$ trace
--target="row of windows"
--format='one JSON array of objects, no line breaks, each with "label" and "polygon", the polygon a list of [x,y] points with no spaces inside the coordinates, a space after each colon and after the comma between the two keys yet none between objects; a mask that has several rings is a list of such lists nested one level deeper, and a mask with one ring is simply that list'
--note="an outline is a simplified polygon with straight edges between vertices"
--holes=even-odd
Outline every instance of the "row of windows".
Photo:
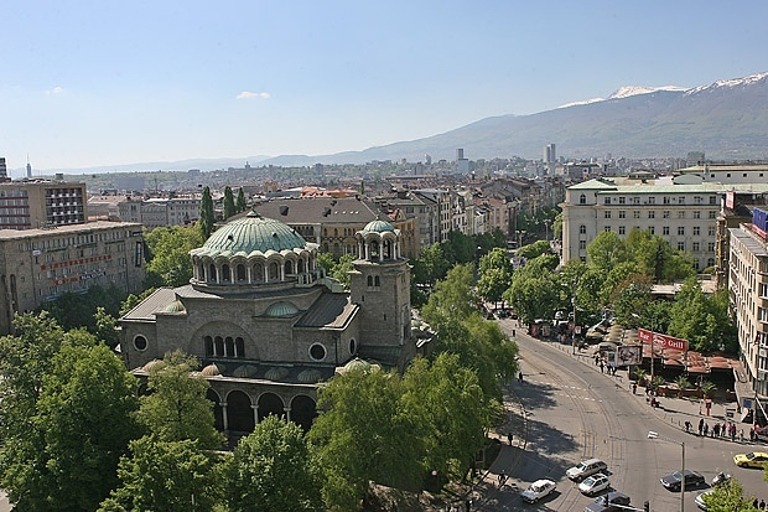
[{"label": "row of windows", "polygon": [[213,337],[209,336],[204,336],[204,343],[206,356],[211,357],[245,358],[245,349],[243,337],[228,337],[217,336]]},{"label": "row of windows", "polygon": [[[694,226],[692,229],[692,236],[701,236],[701,226]],[[686,232],[686,228],[683,226],[678,226],[677,231],[677,236],[685,236]],[[716,229],[713,225],[708,227],[707,235],[711,237],[716,235]],[[579,230],[579,234],[586,234],[587,230],[586,225],[580,225]],[[670,226],[663,226],[663,235],[670,235]],[[619,234],[623,234],[626,230],[625,226],[619,226],[618,228]],[[653,225],[647,229],[651,234],[655,234],[655,227]],[[612,227],[606,226],[604,230],[610,231]]]},{"label": "row of windows", "polygon": [[109,232],[93,233],[66,237],[48,238],[44,240],[21,243],[19,247],[19,251],[40,250],[64,247],[70,247],[75,245],[88,244],[98,242],[102,242],[127,238],[130,236],[129,232],[113,231],[107,231]]},{"label": "row of windows", "polygon": [[[627,218],[627,212],[624,210],[618,210],[618,218],[621,219]],[[677,218],[682,219],[687,217],[687,211],[677,211]],[[692,219],[701,219],[701,211],[692,211]],[[651,210],[647,212],[647,218],[652,219],[656,218],[656,211]],[[708,212],[708,219],[715,219],[717,215],[717,212],[713,210]],[[671,211],[666,210],[662,212],[662,218],[671,218]],[[607,209],[604,213],[604,218],[608,219],[612,218],[612,211]],[[641,212],[637,210],[632,212],[634,219],[641,219]]]},{"label": "row of windows", "polygon": [[[629,197],[619,196],[617,204],[633,204],[637,205],[642,204],[647,204],[651,205],[656,204],[656,196],[644,196],[641,201],[641,196],[637,195]],[[670,196],[662,196],[662,204],[671,204],[675,203],[679,205],[686,205],[686,196],[680,196],[675,199]],[[693,204],[700,205],[705,204],[703,196],[694,196],[693,200]],[[717,195],[708,196],[708,205],[717,205]],[[605,205],[609,205],[613,204],[614,197],[606,196],[603,201]],[[585,194],[581,194],[579,198],[579,204],[587,204],[587,199]]]}]

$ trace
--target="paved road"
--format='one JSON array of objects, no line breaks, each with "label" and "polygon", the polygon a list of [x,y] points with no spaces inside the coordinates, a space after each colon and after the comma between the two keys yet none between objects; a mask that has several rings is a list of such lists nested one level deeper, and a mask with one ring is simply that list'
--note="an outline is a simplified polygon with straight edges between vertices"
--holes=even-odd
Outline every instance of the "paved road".
[{"label": "paved road", "polygon": [[[525,377],[524,383],[513,385],[513,393],[525,408],[527,417],[527,441],[524,446],[506,447],[492,469],[496,473],[503,472],[510,477],[502,489],[486,494],[486,499],[476,510],[531,510],[582,511],[593,498],[583,497],[565,475],[565,470],[585,458],[597,457],[607,461],[613,487],[631,496],[633,505],[642,508],[643,500],[648,500],[653,511],[679,511],[680,494],[667,492],[658,482],[659,477],[679,469],[681,461],[680,441],[686,443],[686,467],[701,472],[708,480],[721,470],[732,473],[742,482],[748,495],[768,496],[768,488],[762,480],[762,471],[738,469],[732,464],[732,456],[758,447],[744,446],[726,441],[695,437],[679,430],[679,418],[651,410],[641,396],[633,396],[624,377],[609,377],[589,362],[571,354],[570,347],[544,342],[522,335],[518,329],[517,341],[521,349],[521,367]],[[557,493],[534,507],[521,503],[517,493],[538,478],[549,478],[558,482]],[[688,491],[685,498],[687,512],[696,510],[694,499],[698,491]],[[648,430],[657,431],[662,439],[648,440]],[[510,332],[513,326],[511,321],[500,321],[501,326]]]}]

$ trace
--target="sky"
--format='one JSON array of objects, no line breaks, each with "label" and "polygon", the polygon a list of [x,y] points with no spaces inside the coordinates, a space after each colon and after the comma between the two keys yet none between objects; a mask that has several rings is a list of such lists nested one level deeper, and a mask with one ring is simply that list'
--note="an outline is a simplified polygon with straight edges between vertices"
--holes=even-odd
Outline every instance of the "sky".
[{"label": "sky", "polygon": [[127,2],[96,0],[1,0],[0,5],[0,152],[11,169],[21,169],[29,159],[35,171],[175,160],[291,154],[322,155],[426,137],[451,130],[489,116],[537,113],[579,100],[607,96],[624,85],[691,87],[768,71],[768,2],[733,0],[614,0],[512,0],[262,1],[134,0]]}]

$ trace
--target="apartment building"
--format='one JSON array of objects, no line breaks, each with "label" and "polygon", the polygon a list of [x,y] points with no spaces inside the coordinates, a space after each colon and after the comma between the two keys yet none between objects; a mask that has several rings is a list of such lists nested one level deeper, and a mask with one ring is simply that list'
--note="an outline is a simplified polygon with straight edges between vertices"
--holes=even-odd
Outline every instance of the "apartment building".
[{"label": "apartment building", "polygon": [[415,220],[416,232],[420,247],[425,247],[440,242],[440,228],[439,201],[432,195],[426,195],[417,190],[413,191],[407,190],[398,190],[391,196],[380,196],[373,199],[377,206],[382,209],[397,208],[404,212],[405,216]]},{"label": "apartment building", "polygon": [[720,209],[721,199],[729,187],[716,183],[705,182],[698,176],[679,176],[665,180],[641,180],[597,178],[567,188],[565,201],[562,205],[563,215],[563,262],[574,259],[586,260],[588,246],[601,231],[616,231],[621,238],[627,235],[635,227],[659,236],[666,240],[672,248],[688,252],[693,256],[696,267],[701,270],[716,265],[716,240],[717,220]]},{"label": "apartment building", "polygon": [[85,183],[67,182],[60,180],[48,180],[36,179],[11,181],[0,183],[0,229],[9,229],[20,230],[86,223],[87,215],[87,199]]},{"label": "apartment building", "polygon": [[731,305],[735,313],[742,360],[749,375],[753,390],[759,395],[768,396],[768,208],[753,208],[752,223],[742,223],[738,228],[730,228],[729,287]]},{"label": "apartment building", "polygon": [[254,206],[254,210],[264,217],[279,220],[297,231],[304,239],[318,244],[322,252],[328,252],[337,257],[348,254],[356,255],[358,251],[358,242],[354,235],[371,222],[378,219],[390,222],[399,232],[401,255],[412,258],[419,254],[420,249],[415,218],[408,218],[400,207],[388,210],[379,207],[373,202],[359,197],[345,198],[319,197],[315,198],[271,200]]},{"label": "apartment building", "polygon": [[127,293],[140,292],[144,274],[144,249],[141,225],[136,223],[98,221],[91,223],[61,226],[48,229],[0,230],[0,333],[5,334],[9,332],[14,314],[32,311],[41,303],[55,299],[65,292],[83,292],[96,284],[106,288],[115,285]]},{"label": "apartment building", "polygon": [[120,219],[125,222],[138,222],[144,225],[149,230],[159,227],[178,225],[185,225],[196,222],[199,217],[201,197],[184,196],[184,197],[137,199],[128,198],[118,204]]},{"label": "apartment building", "polygon": [[696,175],[709,182],[718,182],[724,184],[737,184],[768,183],[768,164],[725,164],[705,163],[684,168],[676,171],[682,175]]}]

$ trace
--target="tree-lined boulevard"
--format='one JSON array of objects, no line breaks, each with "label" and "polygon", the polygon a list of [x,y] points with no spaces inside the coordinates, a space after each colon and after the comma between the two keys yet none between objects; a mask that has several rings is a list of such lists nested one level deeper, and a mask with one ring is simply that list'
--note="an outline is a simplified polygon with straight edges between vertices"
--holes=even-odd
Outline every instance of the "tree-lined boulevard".
[{"label": "tree-lined boulevard", "polygon": [[[664,401],[669,411],[652,410],[640,393],[634,396],[623,371],[614,376],[603,374],[586,354],[571,355],[571,346],[542,341],[521,333],[515,320],[500,320],[500,325],[509,335],[515,329],[524,381],[512,384],[511,393],[526,408],[526,441],[502,449],[515,451],[512,456],[502,457],[490,470],[495,473],[502,471],[510,477],[502,491],[491,494],[482,506],[481,510],[531,510],[519,497],[519,492],[539,478],[549,478],[558,482],[556,493],[538,505],[539,510],[580,511],[595,498],[582,497],[574,484],[565,477],[565,471],[584,459],[595,457],[603,459],[608,465],[612,487],[630,496],[634,507],[642,508],[644,500],[650,501],[651,510],[662,511],[679,510],[680,495],[666,490],[659,482],[659,478],[680,469],[681,461],[680,441],[686,444],[686,467],[699,472],[709,481],[720,471],[731,473],[744,485],[744,495],[762,497],[766,494],[762,471],[737,468],[732,461],[733,455],[750,451],[760,447],[686,434],[680,427],[683,416],[670,411],[681,409],[683,400],[671,399]],[[686,510],[696,510],[694,498],[702,489],[686,492],[685,501]],[[648,439],[648,430],[659,432],[659,440]]]}]

